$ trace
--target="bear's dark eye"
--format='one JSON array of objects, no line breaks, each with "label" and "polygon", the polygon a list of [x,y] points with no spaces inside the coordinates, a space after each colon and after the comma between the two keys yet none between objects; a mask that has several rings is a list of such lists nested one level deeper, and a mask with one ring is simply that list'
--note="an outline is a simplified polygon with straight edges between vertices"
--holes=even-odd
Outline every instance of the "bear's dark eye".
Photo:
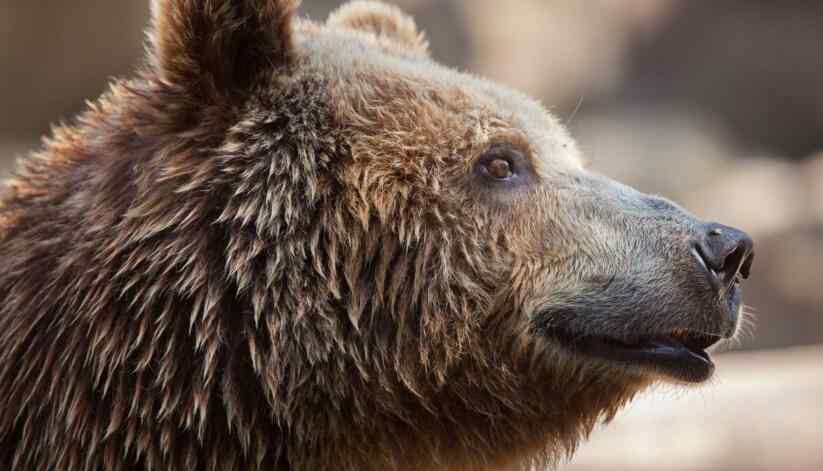
[{"label": "bear's dark eye", "polygon": [[477,162],[476,170],[484,179],[499,183],[511,183],[520,181],[527,177],[529,173],[529,163],[522,151],[510,144],[495,144],[483,153]]},{"label": "bear's dark eye", "polygon": [[512,177],[514,174],[509,161],[501,158],[496,158],[485,165],[486,172],[492,177],[499,180],[506,180]]}]

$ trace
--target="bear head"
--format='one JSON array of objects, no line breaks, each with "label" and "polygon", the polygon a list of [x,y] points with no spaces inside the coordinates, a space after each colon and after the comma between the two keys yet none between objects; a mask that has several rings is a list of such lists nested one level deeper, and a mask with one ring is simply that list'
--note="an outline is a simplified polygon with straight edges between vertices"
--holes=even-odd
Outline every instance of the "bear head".
[{"label": "bear head", "polygon": [[341,7],[322,24],[294,17],[297,3],[289,0],[154,0],[148,62],[137,79],[120,82],[74,126],[59,129],[43,151],[23,163],[0,205],[2,257],[9,269],[0,278],[0,438],[21,470],[55,465],[62,469],[492,469],[549,462],[570,451],[600,418],[610,418],[634,394],[655,381],[698,384],[710,378],[714,367],[704,349],[735,334],[741,314],[739,282],[750,273],[753,242],[739,230],[699,220],[665,198],[640,193],[587,169],[569,133],[540,103],[503,86],[436,64],[412,18],[383,3],[356,1]]}]

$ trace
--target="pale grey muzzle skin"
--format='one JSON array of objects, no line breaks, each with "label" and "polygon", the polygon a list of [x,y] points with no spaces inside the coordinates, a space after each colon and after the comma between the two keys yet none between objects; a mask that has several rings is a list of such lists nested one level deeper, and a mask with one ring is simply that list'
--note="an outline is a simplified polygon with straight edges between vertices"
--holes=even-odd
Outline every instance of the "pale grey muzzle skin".
[{"label": "pale grey muzzle skin", "polygon": [[707,224],[665,198],[644,194],[610,179],[596,175],[577,175],[552,192],[558,203],[552,206],[561,213],[549,223],[547,238],[550,250],[559,250],[557,244],[571,248],[546,281],[547,300],[534,308],[531,319],[536,331],[559,330],[570,336],[600,336],[629,342],[681,330],[731,337],[736,331],[740,304],[740,291],[720,292],[711,284],[705,269],[695,255],[694,247],[705,235]]}]

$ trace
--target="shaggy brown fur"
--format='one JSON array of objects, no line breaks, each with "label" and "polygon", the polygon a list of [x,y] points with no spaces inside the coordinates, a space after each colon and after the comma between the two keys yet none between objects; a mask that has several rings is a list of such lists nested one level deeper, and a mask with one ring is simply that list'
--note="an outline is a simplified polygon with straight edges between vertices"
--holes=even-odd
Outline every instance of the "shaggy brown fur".
[{"label": "shaggy brown fur", "polygon": [[[385,5],[358,1],[333,14],[325,25],[292,18],[297,4],[288,0],[155,0],[150,60],[137,79],[119,82],[72,126],[58,129],[42,151],[23,161],[0,202],[0,462],[16,471],[215,470],[482,470],[545,464],[569,452],[600,418],[609,417],[656,374],[578,355],[542,333],[546,325],[579,309],[580,317],[563,321],[594,333],[631,334],[713,323],[694,299],[701,297],[682,256],[668,249],[686,238],[685,216],[676,208],[584,172],[569,136],[537,103],[503,88],[441,67],[428,60],[426,43],[409,17]],[[473,171],[477,159],[496,141],[519,147],[529,162],[531,186],[503,190],[482,185]],[[638,284],[634,297],[608,296],[594,288],[619,275]],[[593,314],[581,297],[609,306],[609,314]],[[663,204],[666,217],[637,216]],[[641,307],[652,304],[670,312],[665,319]]]}]

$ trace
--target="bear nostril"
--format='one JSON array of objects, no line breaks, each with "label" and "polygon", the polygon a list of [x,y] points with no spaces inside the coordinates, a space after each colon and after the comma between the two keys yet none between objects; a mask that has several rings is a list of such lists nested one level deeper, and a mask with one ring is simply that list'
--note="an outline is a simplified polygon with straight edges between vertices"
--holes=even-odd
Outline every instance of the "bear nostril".
[{"label": "bear nostril", "polygon": [[720,276],[707,256],[701,244],[694,244],[692,248],[692,253],[700,264],[706,275],[710,284],[716,291],[720,291],[723,285],[721,281]]},{"label": "bear nostril", "polygon": [[753,242],[750,236],[739,230],[717,224],[712,224],[707,227],[699,242],[695,244],[694,249],[699,260],[706,270],[711,284],[717,290],[721,292],[730,289],[733,284],[743,278],[749,278],[753,258]]},{"label": "bear nostril", "polygon": [[743,279],[747,279],[750,277],[752,264],[754,259],[754,253],[751,249],[748,254],[745,258],[740,268],[739,273]]}]

